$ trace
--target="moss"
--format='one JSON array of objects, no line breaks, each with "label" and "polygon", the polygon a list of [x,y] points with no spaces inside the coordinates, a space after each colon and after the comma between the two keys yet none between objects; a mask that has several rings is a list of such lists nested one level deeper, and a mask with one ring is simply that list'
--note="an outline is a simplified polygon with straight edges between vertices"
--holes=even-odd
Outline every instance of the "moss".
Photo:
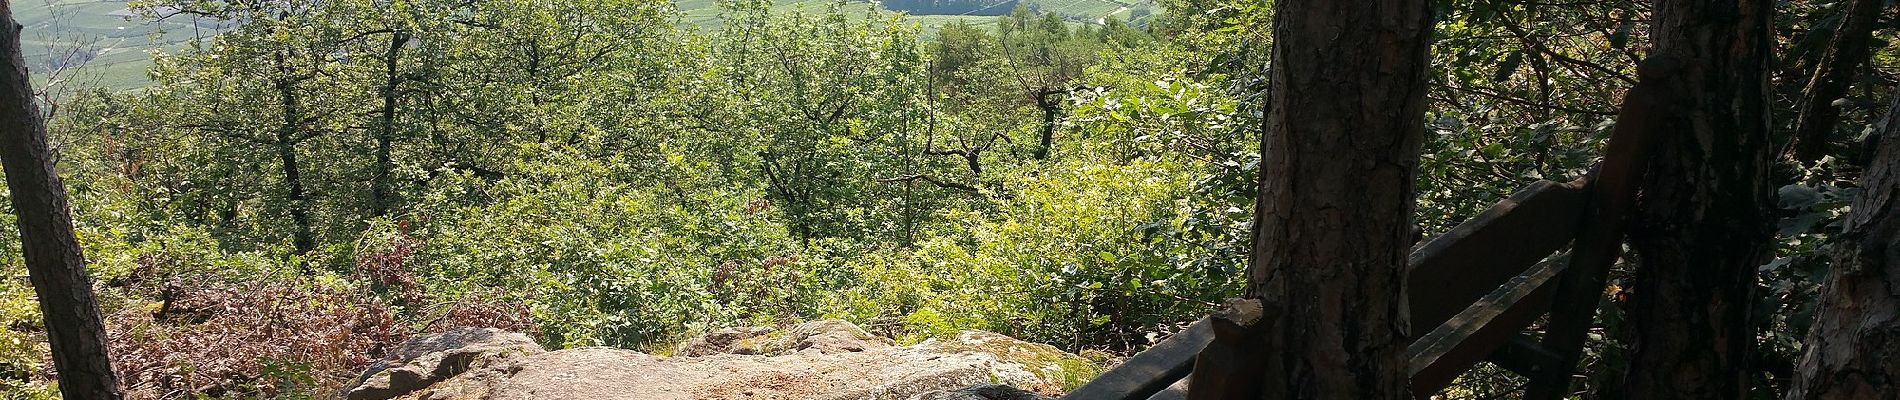
[{"label": "moss", "polygon": [[1006,361],[1021,365],[1044,382],[1060,384],[1065,391],[1075,389],[1103,372],[1102,366],[1084,357],[1068,353],[1049,345],[1022,341],[999,334],[981,331],[965,331],[953,341],[945,341],[934,346],[946,352],[967,352],[992,354]]},{"label": "moss", "polygon": [[763,334],[738,340],[733,343],[731,347],[733,353],[738,354],[779,355],[789,348],[784,339],[788,333],[782,329],[767,332]]}]

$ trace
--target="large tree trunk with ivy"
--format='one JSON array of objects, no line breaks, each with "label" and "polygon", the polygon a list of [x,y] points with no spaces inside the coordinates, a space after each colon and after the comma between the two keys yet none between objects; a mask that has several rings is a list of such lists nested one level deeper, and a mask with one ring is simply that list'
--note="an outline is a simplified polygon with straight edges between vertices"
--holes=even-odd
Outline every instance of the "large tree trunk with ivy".
[{"label": "large tree trunk with ivy", "polygon": [[1629,365],[1623,385],[1608,388],[1612,398],[1653,399],[1741,399],[1747,392],[1747,361],[1756,341],[1749,321],[1757,268],[1770,255],[1773,221],[1769,213],[1774,197],[1768,174],[1771,165],[1769,71],[1771,0],[1658,0],[1653,16],[1654,55],[1682,61],[1676,80],[1665,84],[1680,103],[1665,135],[1657,139],[1636,222],[1630,240],[1639,262],[1631,303]]},{"label": "large tree trunk with ivy", "polygon": [[0,140],[0,165],[4,170],[21,237],[23,257],[43,314],[61,392],[65,399],[116,399],[121,397],[108,355],[102,319],[91,289],[91,279],[73,229],[66,195],[48,146],[44,123],[35,103],[29,75],[22,56],[20,44],[21,26],[13,20],[10,2],[0,0],[0,20],[8,24],[0,32],[0,56],[7,64],[0,71],[0,124],[4,124]]},{"label": "large tree trunk with ivy", "polygon": [[1405,349],[1409,342],[1404,280],[1407,253],[1411,244],[1416,172],[1424,123],[1427,59],[1432,27],[1432,3],[1421,0],[1340,1],[1326,0],[1290,0],[1277,2],[1269,110],[1262,140],[1261,192],[1258,201],[1246,304],[1259,306],[1255,311],[1227,313],[1216,321],[1217,340],[1198,359],[1190,399],[1408,399]]},{"label": "large tree trunk with ivy", "polygon": [[1895,363],[1894,356],[1900,355],[1900,118],[1900,99],[1896,99],[1884,125],[1873,139],[1876,152],[1860,182],[1861,195],[1855,199],[1843,233],[1837,237],[1829,277],[1823,286],[1816,321],[1804,344],[1806,353],[1801,361],[1787,399],[1889,399],[1900,393],[1900,364]]}]

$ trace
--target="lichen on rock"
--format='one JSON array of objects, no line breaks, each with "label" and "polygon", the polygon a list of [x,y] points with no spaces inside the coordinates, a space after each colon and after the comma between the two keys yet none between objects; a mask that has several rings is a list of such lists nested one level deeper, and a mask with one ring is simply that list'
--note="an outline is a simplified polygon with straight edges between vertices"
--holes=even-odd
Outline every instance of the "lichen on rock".
[{"label": "lichen on rock", "polygon": [[943,353],[964,353],[993,355],[1006,364],[1021,367],[1022,371],[1033,375],[1033,380],[1015,376],[1002,376],[1001,382],[1024,387],[1032,387],[1037,384],[1056,384],[1064,391],[1075,388],[1103,372],[1102,367],[1079,355],[1068,353],[1049,345],[1022,341],[1005,335],[984,331],[969,330],[962,332],[951,340],[931,339],[916,346]]}]

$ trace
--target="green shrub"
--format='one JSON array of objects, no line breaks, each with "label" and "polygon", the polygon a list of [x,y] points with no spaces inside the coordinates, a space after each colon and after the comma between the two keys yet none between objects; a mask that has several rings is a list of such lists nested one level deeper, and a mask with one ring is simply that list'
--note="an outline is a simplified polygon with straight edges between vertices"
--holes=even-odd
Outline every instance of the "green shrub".
[{"label": "green shrub", "polygon": [[1145,347],[1150,333],[1168,333],[1232,292],[1233,271],[1196,267],[1175,256],[1191,244],[1177,243],[1155,233],[1155,226],[1178,227],[1187,221],[1180,207],[1191,186],[1187,173],[1169,163],[1137,160],[1126,164],[1071,163],[1023,172],[1016,197],[1002,201],[997,216],[968,212],[948,218],[968,222],[960,228],[936,230],[914,250],[889,251],[862,257],[850,263],[863,282],[840,291],[833,299],[838,315],[861,320],[901,318],[909,335],[950,335],[963,328],[980,328],[1038,341],[1063,344],[1069,348],[1106,347],[1129,349]]}]

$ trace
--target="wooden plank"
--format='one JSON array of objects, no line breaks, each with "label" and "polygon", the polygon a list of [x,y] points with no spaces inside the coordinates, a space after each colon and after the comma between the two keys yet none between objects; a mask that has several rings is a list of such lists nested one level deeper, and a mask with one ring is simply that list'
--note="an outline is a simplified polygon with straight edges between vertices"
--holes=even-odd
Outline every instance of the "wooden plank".
[{"label": "wooden plank", "polygon": [[1511,338],[1501,347],[1491,354],[1486,360],[1502,368],[1522,376],[1534,376],[1547,369],[1559,367],[1560,359],[1558,355],[1542,348],[1536,339],[1519,334]]},{"label": "wooden plank", "polygon": [[1210,327],[1215,337],[1196,359],[1190,377],[1193,386],[1187,395],[1187,400],[1215,400],[1259,398],[1267,388],[1261,387],[1260,382],[1268,367],[1268,357],[1272,354],[1267,334],[1275,334],[1278,320],[1265,316],[1261,299],[1235,299],[1224,306],[1211,317]]},{"label": "wooden plank", "polygon": [[[1437,326],[1466,309],[1570,241],[1580,223],[1584,194],[1580,186],[1539,180],[1463,224],[1416,247],[1408,263],[1408,282],[1414,326]],[[1192,371],[1196,355],[1214,339],[1208,319],[1202,319],[1188,329],[1119,365],[1062,398],[1067,399],[1144,399],[1162,392]],[[1468,346],[1493,346],[1508,337],[1486,331],[1486,340]],[[1473,364],[1486,354],[1470,356],[1453,344],[1445,349],[1460,360],[1471,356]],[[1525,309],[1513,309],[1486,318],[1518,319]]]},{"label": "wooden plank", "polygon": [[1166,339],[1145,351],[1139,353],[1061,398],[1067,400],[1143,400],[1175,383],[1188,375],[1197,356],[1214,338],[1210,318],[1203,318],[1182,331]]},{"label": "wooden plank", "polygon": [[1458,376],[1490,355],[1520,333],[1549,308],[1553,284],[1567,264],[1567,257],[1559,255],[1541,262],[1522,275],[1514,278],[1412,344],[1408,349],[1410,360],[1411,388],[1415,395],[1424,396],[1434,394],[1449,384]]},{"label": "wooden plank", "polygon": [[[1568,271],[1557,285],[1542,347],[1558,355],[1559,367],[1542,371],[1529,377],[1525,400],[1560,400],[1568,397],[1571,376],[1604,289],[1608,270],[1621,254],[1625,224],[1623,218],[1628,209],[1596,209],[1596,216],[1578,237]],[[1628,200],[1634,201],[1633,187]]]},{"label": "wooden plank", "polygon": [[1420,246],[1411,255],[1408,270],[1408,287],[1412,325],[1418,327],[1438,326],[1571,241],[1584,217],[1585,194],[1580,186],[1539,180],[1470,220]]},{"label": "wooden plank", "polygon": [[1640,83],[1627,92],[1603,160],[1591,176],[1575,184],[1590,187],[1587,223],[1578,233],[1571,265],[1559,284],[1542,347],[1558,355],[1560,366],[1532,376],[1523,397],[1527,400],[1561,400],[1569,395],[1570,380],[1605,286],[1606,275],[1621,253],[1629,216],[1636,208],[1637,192],[1648,163],[1647,154],[1658,139],[1673,129],[1667,116],[1677,101],[1664,83],[1672,80],[1678,60],[1652,57],[1639,66]]},{"label": "wooden plank", "polygon": [[1185,400],[1187,391],[1189,386],[1190,378],[1185,377],[1152,396],[1146,400]]}]

